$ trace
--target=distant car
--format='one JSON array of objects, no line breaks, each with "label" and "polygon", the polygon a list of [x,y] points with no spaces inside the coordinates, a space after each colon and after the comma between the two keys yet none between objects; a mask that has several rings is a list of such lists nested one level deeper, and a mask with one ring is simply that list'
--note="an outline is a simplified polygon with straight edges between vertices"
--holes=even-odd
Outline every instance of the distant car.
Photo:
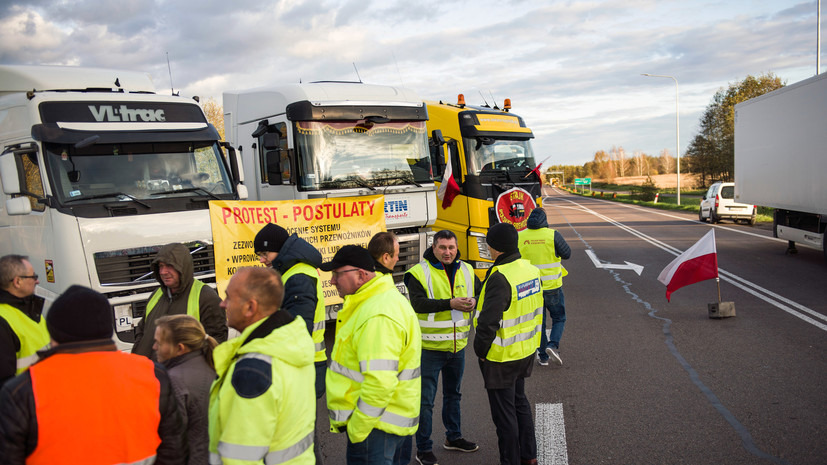
[{"label": "distant car", "polygon": [[756,216],[756,209],[754,205],[738,203],[734,201],[734,190],[735,184],[730,182],[717,182],[712,184],[700,203],[699,214],[699,220],[704,222],[708,220],[714,223],[718,223],[722,219],[728,219],[738,222],[742,222],[751,226],[755,224]]}]

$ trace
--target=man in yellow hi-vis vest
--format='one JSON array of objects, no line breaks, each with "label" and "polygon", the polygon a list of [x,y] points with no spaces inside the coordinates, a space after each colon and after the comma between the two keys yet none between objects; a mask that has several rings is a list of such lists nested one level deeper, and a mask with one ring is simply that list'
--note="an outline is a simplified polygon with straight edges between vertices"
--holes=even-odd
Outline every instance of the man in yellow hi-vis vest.
[{"label": "man in yellow hi-vis vest", "polygon": [[480,360],[480,367],[487,392],[493,421],[497,432],[501,465],[536,465],[536,441],[531,406],[525,394],[525,378],[531,375],[534,355],[539,344],[542,321],[543,305],[539,270],[521,257],[518,247],[518,233],[512,225],[507,223],[498,223],[489,228],[486,240],[495,262],[486,277],[477,307],[477,317],[473,318],[476,331],[473,348]]},{"label": "man in yellow hi-vis vest", "polygon": [[552,321],[551,329],[547,331],[546,314],[543,314],[543,329],[538,354],[538,364],[547,366],[550,357],[558,364],[562,365],[562,360],[559,354],[559,346],[566,320],[565,304],[562,283],[563,277],[568,274],[567,270],[563,267],[561,261],[571,257],[571,249],[559,231],[549,228],[546,213],[542,207],[538,207],[531,212],[527,222],[527,228],[519,233],[519,249],[523,258],[529,261],[540,270],[543,290],[544,307]]},{"label": "man in yellow hi-vis vest", "polygon": [[283,285],[279,274],[271,268],[246,267],[238,270],[231,279],[226,290],[226,298],[220,305],[225,309],[229,326],[241,332],[240,336],[217,346],[213,353],[218,378],[211,387],[209,408],[210,464],[248,464],[257,463],[294,465],[315,463],[313,448],[316,413],[314,355],[314,344],[303,320],[279,309],[283,296]]},{"label": "man in yellow hi-vis vest", "polygon": [[32,265],[25,255],[5,255],[0,260],[0,387],[8,380],[26,369],[38,360],[37,351],[48,348],[50,338],[44,319],[41,315],[44,299],[34,294],[36,286],[39,282]]},{"label": "man in yellow hi-vis vest", "polygon": [[443,392],[442,418],[446,431],[446,439],[442,448],[464,452],[473,452],[479,449],[478,445],[463,438],[461,431],[460,391],[465,365],[465,350],[470,332],[471,318],[480,284],[471,265],[460,260],[456,234],[449,230],[441,230],[435,234],[432,247],[426,250],[420,263],[409,269],[405,275],[405,283],[408,289],[412,306],[417,315],[422,335],[422,393],[419,429],[415,435],[417,446],[416,460],[421,465],[436,465],[437,461],[431,440],[433,409],[440,373],[442,374]]},{"label": "man in yellow hi-vis vest", "polygon": [[162,247],[150,265],[154,276],[161,286],[151,296],[147,304],[144,316],[137,325],[132,353],[146,356],[156,361],[155,353],[152,348],[154,344],[155,322],[160,316],[179,314],[187,314],[199,320],[204,327],[206,332],[220,343],[227,340],[228,335],[225,312],[220,308],[221,299],[215,290],[194,277],[194,264],[188,248],[181,243],[172,243]]},{"label": "man in yellow hi-vis vest", "polygon": [[348,464],[407,464],[410,457],[402,457],[402,445],[418,428],[421,389],[420,376],[421,335],[417,319],[407,299],[397,290],[390,274],[377,275],[374,270],[374,260],[366,248],[356,245],[346,245],[337,251],[332,260],[322,264],[321,269],[332,272],[332,283],[344,300],[342,308],[338,313],[336,337],[326,378],[327,403],[332,433],[346,432],[347,439],[346,459]]},{"label": "man in yellow hi-vis vest", "polygon": [[[321,281],[318,269],[322,262],[322,255],[316,248],[296,234],[289,234],[287,230],[276,224],[268,223],[254,237],[254,251],[259,257],[260,262],[278,271],[282,277],[284,288],[284,296],[281,309],[296,317],[301,317],[314,343],[315,353],[315,391],[317,400],[325,394],[326,350],[324,337],[326,326],[326,313]],[[322,465],[323,457],[319,448],[317,428],[314,449],[317,465]]]}]

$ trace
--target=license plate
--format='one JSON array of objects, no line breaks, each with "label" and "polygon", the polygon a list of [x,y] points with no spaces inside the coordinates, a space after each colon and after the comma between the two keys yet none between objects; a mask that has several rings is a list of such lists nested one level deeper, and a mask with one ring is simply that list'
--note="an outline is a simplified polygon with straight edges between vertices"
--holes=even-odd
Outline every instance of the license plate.
[{"label": "license plate", "polygon": [[132,304],[124,304],[122,305],[116,305],[114,308],[115,323],[117,332],[131,331],[133,328]]}]

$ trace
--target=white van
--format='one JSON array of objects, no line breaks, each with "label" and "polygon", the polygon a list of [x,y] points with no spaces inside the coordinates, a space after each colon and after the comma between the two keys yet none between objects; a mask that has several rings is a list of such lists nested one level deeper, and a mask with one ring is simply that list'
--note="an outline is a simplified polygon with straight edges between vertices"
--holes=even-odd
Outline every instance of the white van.
[{"label": "white van", "polygon": [[751,226],[755,224],[756,216],[756,207],[753,205],[738,203],[734,201],[735,184],[731,182],[717,182],[712,184],[700,203],[699,214],[699,220],[705,222],[708,220],[713,223],[717,223],[722,219],[730,219],[736,222],[742,222]]}]

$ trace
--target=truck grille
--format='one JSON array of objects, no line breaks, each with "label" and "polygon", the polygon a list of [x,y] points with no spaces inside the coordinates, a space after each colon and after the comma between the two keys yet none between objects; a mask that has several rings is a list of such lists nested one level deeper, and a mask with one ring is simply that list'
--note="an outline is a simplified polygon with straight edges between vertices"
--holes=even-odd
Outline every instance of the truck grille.
[{"label": "truck grille", "polygon": [[[100,284],[106,286],[143,284],[155,282],[150,266],[162,245],[146,247],[94,253],[94,261]],[[193,259],[195,277],[215,273],[213,245],[196,242],[185,244],[189,249]]]}]

